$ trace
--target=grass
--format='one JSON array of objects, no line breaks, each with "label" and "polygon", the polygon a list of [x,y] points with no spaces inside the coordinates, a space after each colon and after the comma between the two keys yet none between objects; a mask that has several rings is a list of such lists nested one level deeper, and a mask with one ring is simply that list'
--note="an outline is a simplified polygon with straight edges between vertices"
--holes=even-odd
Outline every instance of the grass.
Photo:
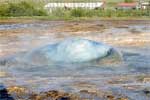
[{"label": "grass", "polygon": [[[118,11],[111,9],[102,10],[100,9],[95,10],[81,9],[82,8],[74,9],[67,10],[65,9],[56,9],[51,12],[53,13],[47,14],[47,12],[43,9],[43,5],[41,2],[40,4],[37,2],[33,2],[33,0],[28,0],[28,2],[23,0],[24,1],[17,2],[17,0],[16,1],[15,3],[10,2],[8,3],[1,3],[0,6],[0,19],[15,18],[17,18],[38,19],[60,20],[71,20],[88,19],[108,19],[117,19],[115,18],[124,19],[135,18],[150,19],[150,12],[145,10],[124,10],[126,11],[120,10],[116,10]],[[114,5],[113,1],[122,1],[120,0],[110,0],[108,1],[112,2],[112,6]]]},{"label": "grass", "polygon": [[67,18],[69,19],[60,18],[56,18],[49,16],[32,16],[34,17],[26,16],[22,16],[20,17],[0,17],[0,23],[3,22],[13,22],[11,21],[18,22],[25,22],[37,20],[41,20],[45,21],[43,20],[48,21],[46,20],[53,21],[63,21],[61,20],[66,21],[81,21],[86,20],[84,21],[93,20],[148,20],[149,22],[150,18],[146,17],[141,17],[143,18],[139,17],[110,17],[112,18],[108,17],[94,17],[88,18],[90,17],[84,17],[70,18],[71,19]]},{"label": "grass", "polygon": [[116,17],[142,17],[140,18],[145,17],[150,17],[150,15],[149,15],[147,10],[116,10],[118,11],[114,10],[109,10],[111,9],[103,10],[99,9],[95,10],[91,10],[78,8],[78,9],[67,10],[59,9],[53,10],[51,14],[49,15],[52,16],[60,18],[66,18],[64,19],[70,18],[85,17],[90,17],[88,18],[97,17],[109,17],[107,18]]},{"label": "grass", "polygon": [[15,16],[13,17],[22,16],[43,16],[45,15],[46,17],[47,13],[44,9],[44,8],[40,6],[36,6],[34,3],[30,2],[21,1],[23,2],[14,3],[8,2],[10,3],[4,3],[0,4],[0,16]]}]

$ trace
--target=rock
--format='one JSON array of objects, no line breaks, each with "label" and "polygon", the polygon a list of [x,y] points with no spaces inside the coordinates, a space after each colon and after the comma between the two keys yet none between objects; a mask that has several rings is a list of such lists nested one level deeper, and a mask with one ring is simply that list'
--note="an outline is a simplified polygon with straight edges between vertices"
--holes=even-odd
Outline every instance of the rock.
[{"label": "rock", "polygon": [[111,95],[108,95],[107,98],[109,100],[115,100],[115,96]]},{"label": "rock", "polygon": [[143,81],[143,83],[150,83],[150,78],[144,78]]},{"label": "rock", "polygon": [[149,88],[145,88],[143,91],[145,95],[150,96],[150,89]]},{"label": "rock", "polygon": [[0,100],[14,100],[14,98],[10,95],[5,87],[6,86],[4,86],[0,84]]},{"label": "rock", "polygon": [[75,95],[63,92],[61,92],[54,90],[50,90],[52,91],[42,92],[39,94],[34,94],[29,97],[30,100],[81,100]]},{"label": "rock", "polygon": [[0,78],[9,76],[10,75],[6,72],[1,71],[0,74]]},{"label": "rock", "polygon": [[126,98],[120,97],[122,98],[117,98],[117,100],[128,100],[130,99]]},{"label": "rock", "polygon": [[57,100],[70,100],[70,97],[62,97]]},{"label": "rock", "polygon": [[23,100],[27,98],[28,98],[30,93],[28,89],[20,86],[10,86],[12,87],[8,87],[7,90],[10,95],[11,93],[11,95],[14,99],[15,100]]}]

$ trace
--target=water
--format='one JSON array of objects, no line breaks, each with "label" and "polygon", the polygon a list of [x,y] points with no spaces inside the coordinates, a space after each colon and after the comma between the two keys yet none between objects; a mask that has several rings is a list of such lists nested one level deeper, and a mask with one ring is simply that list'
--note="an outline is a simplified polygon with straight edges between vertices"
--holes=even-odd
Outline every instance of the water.
[{"label": "water", "polygon": [[[81,94],[80,92],[81,90],[93,91],[98,93],[103,91],[106,94],[110,92],[117,97],[127,97],[131,100],[149,100],[147,95],[145,94],[144,89],[150,89],[150,81],[148,81],[150,74],[150,38],[150,22],[139,22],[138,24],[133,22],[119,22],[120,26],[116,25],[117,21],[111,22],[104,21],[92,22],[85,22],[84,24],[88,26],[95,26],[98,24],[103,24],[105,29],[99,30],[91,30],[87,28],[86,32],[78,30],[74,32],[71,32],[71,28],[66,25],[72,24],[76,27],[76,22],[55,22],[42,22],[38,23],[20,24],[10,24],[0,25],[0,51],[1,59],[12,56],[21,55],[33,49],[49,44],[51,44],[69,37],[80,37],[106,43],[110,45],[115,48],[121,52],[123,59],[123,63],[113,64],[108,63],[96,66],[92,65],[68,64],[42,65],[34,65],[26,63],[13,63],[6,65],[0,65],[1,73],[0,78],[0,83],[3,83],[6,87],[13,86],[21,86],[26,87],[32,91],[38,92],[52,90],[62,90],[66,92],[76,93],[84,97],[90,98],[89,94]],[[94,100],[101,100],[96,95]],[[78,22],[78,25],[82,24],[82,22]],[[102,96],[101,98],[103,100],[105,99]],[[2,35],[5,33],[8,35]],[[103,26],[99,26],[100,28]],[[147,78],[147,80],[144,79]]]}]

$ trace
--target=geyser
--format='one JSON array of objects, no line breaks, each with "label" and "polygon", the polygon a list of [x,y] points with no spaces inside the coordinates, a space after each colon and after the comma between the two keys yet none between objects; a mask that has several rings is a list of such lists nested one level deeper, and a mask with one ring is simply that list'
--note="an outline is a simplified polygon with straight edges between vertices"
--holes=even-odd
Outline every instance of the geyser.
[{"label": "geyser", "polygon": [[117,62],[122,60],[120,53],[112,47],[102,43],[90,40],[78,38],[70,38],[72,39],[67,39],[63,41],[53,44],[47,45],[43,47],[41,47],[26,54],[25,54],[24,58],[27,63],[30,62],[33,64],[69,64],[92,63],[99,64],[103,62]]}]

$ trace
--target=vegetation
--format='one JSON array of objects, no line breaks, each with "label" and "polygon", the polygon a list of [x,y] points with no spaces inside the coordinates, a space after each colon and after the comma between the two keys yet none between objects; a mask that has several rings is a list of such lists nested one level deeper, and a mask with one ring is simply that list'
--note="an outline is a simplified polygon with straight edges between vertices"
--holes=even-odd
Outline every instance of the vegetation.
[{"label": "vegetation", "polygon": [[41,7],[38,7],[33,4],[34,3],[29,2],[21,1],[23,2],[14,3],[8,2],[10,3],[4,3],[0,4],[0,16],[43,16],[47,15],[46,11]]},{"label": "vegetation", "polygon": [[79,8],[75,9],[56,9],[52,10],[52,12],[48,14],[46,10],[44,9],[42,3],[41,5],[37,4],[34,2],[21,1],[19,2],[11,3],[13,2],[1,3],[0,6],[0,18],[9,17],[21,17],[19,16],[25,17],[26,15],[26,17],[39,18],[38,16],[47,17],[45,18],[52,19],[70,19],[87,18],[111,18],[128,17],[142,17],[150,18],[150,14],[148,10],[123,10],[105,9],[106,10],[98,9],[92,10]]},{"label": "vegetation", "polygon": [[129,3],[133,2],[133,0],[124,0],[124,2]]},{"label": "vegetation", "polygon": [[117,10],[111,10],[107,9],[109,10],[94,10],[84,11],[86,12],[84,16],[93,17],[91,16],[105,17],[131,17],[136,16],[134,17],[139,16],[147,16],[146,11],[142,11],[141,9],[141,11],[137,10],[125,10],[127,11],[119,10],[115,11]]},{"label": "vegetation", "polygon": [[125,18],[123,17],[130,18],[134,18],[139,17],[143,18],[143,17],[147,18],[145,17],[149,18],[149,15],[146,10],[109,10],[111,9],[103,10],[99,9],[95,10],[90,10],[78,8],[78,9],[67,10],[63,9],[57,9],[52,11],[52,13],[50,13],[49,17],[52,19],[76,19],[81,18],[79,19],[84,18],[122,18],[120,17]]}]

